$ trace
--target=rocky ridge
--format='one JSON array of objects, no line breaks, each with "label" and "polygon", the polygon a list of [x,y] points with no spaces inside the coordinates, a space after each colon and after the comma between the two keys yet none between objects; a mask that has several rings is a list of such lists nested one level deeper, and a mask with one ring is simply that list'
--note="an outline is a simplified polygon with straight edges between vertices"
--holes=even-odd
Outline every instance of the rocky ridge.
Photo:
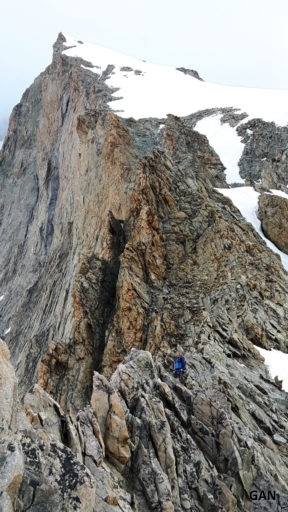
[{"label": "rocky ridge", "polygon": [[[3,415],[1,426],[1,505],[3,510],[103,511],[238,511],[259,510],[250,497],[251,491],[276,491],[277,501],[261,501],[262,510],[281,510],[288,505],[287,470],[287,394],[269,378],[255,345],[287,351],[287,274],[279,260],[230,201],[215,189],[226,186],[224,166],[205,136],[193,130],[198,119],[216,112],[209,110],[181,118],[171,114],[164,119],[123,119],[110,110],[113,91],[106,82],[113,70],[109,67],[98,76],[89,69],[89,63],[62,54],[65,37],[61,34],[54,46],[53,63],[35,80],[11,115],[9,129],[0,156],[1,321],[0,328],[11,353],[1,341],[1,395]],[[263,190],[286,187],[285,139],[287,128],[256,120],[243,123],[245,116],[224,107],[222,121],[236,126],[246,145],[240,164],[245,178],[260,182]],[[184,352],[188,363],[188,378],[184,387],[170,373],[175,350]],[[270,195],[260,195],[260,205]]]}]

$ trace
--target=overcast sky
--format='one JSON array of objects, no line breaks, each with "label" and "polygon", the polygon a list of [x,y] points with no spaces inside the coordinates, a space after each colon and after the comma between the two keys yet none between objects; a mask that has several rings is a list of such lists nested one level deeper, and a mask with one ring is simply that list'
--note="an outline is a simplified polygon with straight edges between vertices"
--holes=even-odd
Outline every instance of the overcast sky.
[{"label": "overcast sky", "polygon": [[288,17],[288,0],[141,0],[71,0],[5,0],[0,9],[1,28],[0,33],[0,68],[1,72],[0,87],[0,129],[3,118],[8,118],[14,105],[19,102],[24,91],[50,63],[52,58],[52,46],[60,31],[69,33],[78,39],[107,47],[154,63],[187,67],[197,70],[204,80],[227,85],[281,89],[288,89],[287,27]]}]

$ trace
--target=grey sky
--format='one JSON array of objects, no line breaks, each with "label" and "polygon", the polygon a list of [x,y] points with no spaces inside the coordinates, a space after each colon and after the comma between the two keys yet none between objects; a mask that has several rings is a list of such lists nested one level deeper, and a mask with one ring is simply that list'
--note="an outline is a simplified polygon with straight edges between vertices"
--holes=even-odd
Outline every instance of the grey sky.
[{"label": "grey sky", "polygon": [[189,67],[198,71],[205,80],[228,85],[282,89],[288,89],[288,72],[287,45],[288,0],[282,0],[158,0],[78,0],[7,0],[1,5],[0,56],[0,121],[9,116],[13,106],[18,103],[24,91],[40,73],[50,64],[52,57],[52,46],[60,31],[69,33],[80,39],[107,47],[155,63]]}]

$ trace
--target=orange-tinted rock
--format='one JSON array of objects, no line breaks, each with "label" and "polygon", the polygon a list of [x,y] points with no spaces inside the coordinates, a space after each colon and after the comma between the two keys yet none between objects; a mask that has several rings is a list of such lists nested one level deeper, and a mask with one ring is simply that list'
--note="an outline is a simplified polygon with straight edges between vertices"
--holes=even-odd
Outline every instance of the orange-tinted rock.
[{"label": "orange-tinted rock", "polygon": [[259,196],[258,206],[259,206],[258,216],[261,221],[261,226],[264,233],[278,248],[285,253],[288,254],[288,231],[287,227],[288,223],[288,200],[287,198],[267,193]]}]

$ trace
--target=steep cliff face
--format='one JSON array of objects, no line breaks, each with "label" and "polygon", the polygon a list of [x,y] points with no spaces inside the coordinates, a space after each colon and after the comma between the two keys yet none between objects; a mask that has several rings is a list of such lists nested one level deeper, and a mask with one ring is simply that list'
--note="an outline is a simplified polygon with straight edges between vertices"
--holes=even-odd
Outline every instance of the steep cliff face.
[{"label": "steep cliff face", "polygon": [[[2,305],[3,332],[11,325],[11,336],[9,344],[23,390],[27,390],[37,378],[37,367],[42,356],[47,351],[49,342],[73,339],[73,349],[80,366],[77,372],[83,373],[80,389],[91,380],[91,369],[101,361],[96,355],[103,343],[103,332],[113,305],[117,272],[117,259],[121,250],[121,234],[113,234],[113,218],[125,219],[128,214],[129,195],[133,185],[136,157],[129,133],[112,113],[102,113],[102,103],[108,94],[103,83],[98,84],[76,62],[61,58],[56,51],[53,63],[25,94],[22,103],[14,109],[1,160],[1,239],[4,247],[1,253],[1,288],[6,293]],[[90,298],[85,305],[80,295],[90,294]],[[101,294],[104,311],[96,307]]]},{"label": "steep cliff face", "polygon": [[[196,112],[183,117],[172,115],[135,119],[111,111],[121,93],[109,82],[115,65],[109,61],[96,72],[90,62],[66,54],[67,42],[61,33],[55,44],[53,62],[32,84],[12,113],[8,133],[0,154],[0,273],[0,332],[9,346],[12,361],[3,342],[3,375],[10,375],[2,396],[6,406],[3,422],[3,491],[1,495],[3,510],[171,511],[256,510],[258,505],[249,499],[251,490],[277,493],[277,500],[261,503],[263,510],[279,510],[288,504],[287,467],[287,395],[270,379],[255,345],[287,351],[288,310],[287,305],[288,279],[279,257],[270,249],[232,203],[216,189],[227,187],[225,167],[205,136],[194,129],[199,119],[221,113],[222,123],[235,127],[245,143],[239,170],[252,181],[261,180],[261,188],[286,188],[286,162],[287,128],[259,120],[246,121],[246,115],[229,108]],[[184,387],[170,374],[175,350],[184,352],[188,363],[188,377]],[[142,70],[122,67],[121,72],[141,77]],[[185,78],[201,83],[193,74],[185,73]],[[53,498],[50,492],[56,480],[58,489]],[[275,208],[262,202],[261,210]],[[16,456],[10,447],[17,443]],[[17,387],[21,405],[15,399]]]}]

